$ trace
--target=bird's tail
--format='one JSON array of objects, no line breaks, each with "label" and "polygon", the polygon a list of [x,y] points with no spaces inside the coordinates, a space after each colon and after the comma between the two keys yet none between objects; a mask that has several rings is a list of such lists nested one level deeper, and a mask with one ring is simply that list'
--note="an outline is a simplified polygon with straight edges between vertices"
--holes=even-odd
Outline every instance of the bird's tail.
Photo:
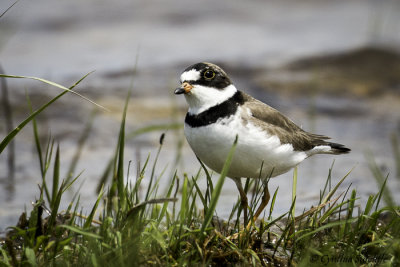
[{"label": "bird's tail", "polygon": [[331,147],[330,152],[332,154],[346,154],[350,152],[352,150],[348,148],[341,144],[335,143],[329,143],[327,144]]},{"label": "bird's tail", "polygon": [[348,153],[352,150],[339,143],[335,143],[327,141],[330,137],[322,135],[308,133],[308,135],[312,140],[312,146],[314,147],[307,152],[308,156],[310,156],[316,154],[335,154],[333,155],[346,154]]},{"label": "bird's tail", "polygon": [[332,154],[336,155],[349,153],[352,150],[341,144],[328,142],[323,142],[314,146],[312,149],[307,152],[308,156],[314,155],[317,154]]}]

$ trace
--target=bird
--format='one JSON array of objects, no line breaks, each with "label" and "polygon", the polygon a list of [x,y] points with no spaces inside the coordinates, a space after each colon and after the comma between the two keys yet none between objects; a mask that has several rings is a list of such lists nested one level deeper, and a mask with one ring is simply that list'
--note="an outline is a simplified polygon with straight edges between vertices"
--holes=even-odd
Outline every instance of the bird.
[{"label": "bird", "polygon": [[[188,67],[180,74],[180,86],[173,91],[177,95],[184,95],[188,108],[184,122],[184,134],[195,155],[207,166],[215,172],[220,173],[236,138],[237,140],[236,147],[227,176],[234,181],[239,192],[246,225],[248,200],[240,178],[269,180],[271,178],[287,172],[307,158],[316,154],[331,154],[336,155],[349,153],[351,150],[342,144],[329,142],[330,137],[307,132],[277,110],[244,92],[237,89],[227,74],[221,67],[209,62],[199,62]],[[268,204],[270,198],[268,183],[264,183],[264,191],[259,206],[253,215],[254,223]]]}]

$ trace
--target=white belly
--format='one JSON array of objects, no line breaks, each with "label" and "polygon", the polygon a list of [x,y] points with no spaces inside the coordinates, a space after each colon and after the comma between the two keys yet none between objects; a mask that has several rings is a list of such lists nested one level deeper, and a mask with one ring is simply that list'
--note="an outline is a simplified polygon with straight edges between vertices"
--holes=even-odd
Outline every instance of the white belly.
[{"label": "white belly", "polygon": [[294,151],[292,145],[288,144],[281,144],[278,136],[272,136],[249,123],[245,125],[241,121],[239,108],[236,114],[227,118],[220,120],[215,123],[206,126],[193,128],[185,124],[184,130],[187,140],[195,154],[210,168],[217,172],[221,171],[226,159],[235,139],[238,134],[238,142],[230,169],[228,173],[228,177],[238,177],[257,178],[272,177],[286,172],[304,160],[307,156],[305,152]]}]

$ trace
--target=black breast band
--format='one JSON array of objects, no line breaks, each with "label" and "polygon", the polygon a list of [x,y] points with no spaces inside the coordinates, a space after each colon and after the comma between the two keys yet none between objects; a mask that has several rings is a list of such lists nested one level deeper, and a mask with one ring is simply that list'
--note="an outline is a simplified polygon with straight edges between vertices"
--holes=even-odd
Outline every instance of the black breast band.
[{"label": "black breast band", "polygon": [[200,127],[208,125],[214,123],[219,119],[228,117],[236,113],[238,107],[243,104],[244,100],[242,93],[238,90],[234,95],[225,101],[202,112],[196,115],[187,113],[185,119],[185,123],[192,127]]}]

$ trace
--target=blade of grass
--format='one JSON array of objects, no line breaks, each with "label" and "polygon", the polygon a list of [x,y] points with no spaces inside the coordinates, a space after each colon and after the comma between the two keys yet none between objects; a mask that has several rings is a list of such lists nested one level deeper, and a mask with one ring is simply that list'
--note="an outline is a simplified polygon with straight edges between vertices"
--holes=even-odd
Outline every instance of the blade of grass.
[{"label": "blade of grass", "polygon": [[[25,79],[29,79],[39,81],[61,89],[67,92],[69,92],[78,96],[89,102],[94,105],[102,109],[107,110],[106,108],[82,95],[72,90],[75,86],[76,84],[71,88],[67,88],[64,86],[48,80],[41,78],[29,76],[10,75],[0,74],[0,77],[8,78]],[[78,81],[78,83],[88,76],[89,75],[95,71],[92,71],[84,76],[83,78]]]},{"label": "blade of grass", "polygon": [[294,201],[296,197],[297,188],[297,184],[298,170],[297,166],[296,166],[293,171],[293,175],[292,190],[292,201],[294,204],[292,211],[292,218],[295,218],[295,201]]},{"label": "blade of grass", "polygon": [[144,201],[145,200],[146,201],[149,199],[154,179],[155,173],[156,168],[160,153],[163,146],[163,140],[165,136],[165,135],[163,132],[160,138],[159,147],[153,164],[151,173],[150,178],[149,184],[147,190]]},{"label": "blade of grass", "polygon": [[[45,167],[43,161],[43,156],[40,141],[38,129],[37,124],[35,116],[32,120],[34,137],[36,149],[38,154],[40,167],[41,173],[43,178],[45,171]],[[33,113],[33,108],[30,99],[29,95],[26,92],[26,96],[28,104],[29,109],[31,114]]]},{"label": "blade of grass", "polygon": [[[353,212],[355,204],[356,196],[356,191],[357,190],[353,189],[351,196],[348,203],[347,216],[347,217],[345,220],[346,223],[345,224],[341,226],[341,230],[339,232],[340,236],[343,237],[348,236],[346,237],[352,236],[352,238],[355,234],[354,232],[350,227],[350,223],[353,218]],[[359,220],[358,219],[358,218],[354,218],[355,219]]]},{"label": "blade of grass", "polygon": [[[175,182],[177,176],[176,175],[176,171],[172,179],[166,195],[165,198],[170,198]],[[160,223],[164,217],[165,214],[167,210],[168,202],[165,202],[161,211],[158,219],[158,223]]]},{"label": "blade of grass", "polygon": [[322,201],[321,204],[322,204],[329,201],[330,199],[337,190],[339,187],[343,182],[350,174],[353,171],[354,167],[336,184],[336,185],[327,195]]},{"label": "blade of grass", "polygon": [[[392,207],[396,206],[394,199],[390,191],[386,185],[387,179],[389,174],[386,175],[386,179],[385,176],[381,170],[378,166],[371,152],[370,152],[366,154],[366,155],[368,162],[369,167],[379,187],[383,189],[382,194],[383,198],[387,205]],[[385,184],[384,189],[383,187]]]},{"label": "blade of grass", "polygon": [[52,159],[53,150],[54,146],[54,139],[51,138],[51,136],[49,136],[47,145],[46,149],[46,153],[43,161],[44,163],[44,167],[43,165],[44,171],[44,172],[42,175],[42,188],[44,189],[47,199],[50,204],[51,200],[51,197],[50,192],[47,185],[46,179],[46,175]]},{"label": "blade of grass", "polygon": [[[345,201],[342,202],[337,205],[336,204],[339,199],[343,194],[343,193],[338,196],[338,197],[323,204],[320,204],[325,206],[328,205],[329,205],[327,210],[324,213],[316,222],[319,225],[323,224],[324,222],[332,217],[333,212],[337,211],[337,210],[341,211],[342,206],[343,206],[348,203]],[[318,208],[320,206],[319,204]],[[322,210],[322,207],[321,208]]]},{"label": "blade of grass", "polygon": [[62,196],[65,191],[79,178],[80,174],[78,176],[73,179],[70,183],[66,183],[63,180],[58,191],[56,195],[55,199],[52,200],[51,213],[48,223],[48,232],[52,232],[51,231],[55,225],[56,220],[58,213],[59,208],[61,201]]},{"label": "blade of grass", "polygon": [[[7,254],[6,250],[3,249],[3,247],[0,247],[0,250],[2,259],[4,266],[10,266],[10,267],[12,266],[9,258]],[[6,244],[7,244],[5,240],[4,242]],[[12,247],[11,245],[11,249],[12,251]]]},{"label": "blade of grass", "polygon": [[396,172],[397,178],[399,178],[400,180],[400,146],[398,138],[396,134],[394,132],[391,136],[391,141],[393,152],[394,157],[395,161]]},{"label": "blade of grass", "polygon": [[185,222],[188,206],[187,208],[188,202],[188,178],[186,174],[184,177],[184,179],[182,189],[181,210],[180,208],[180,220],[182,224]]},{"label": "blade of grass", "polygon": [[[5,126],[6,132],[11,132],[13,129],[13,117],[12,110],[9,99],[8,88],[7,83],[5,78],[1,78],[0,80],[0,84],[2,95],[2,97],[1,102],[4,114]],[[7,162],[8,174],[8,178],[11,183],[14,183],[15,165],[15,146],[14,142],[10,142],[8,148],[8,155]],[[0,71],[4,73],[3,69],[0,64]],[[4,12],[7,12],[8,8],[7,10]]]},{"label": "blade of grass", "polygon": [[178,200],[175,198],[161,198],[159,199],[151,199],[140,203],[131,208],[127,213],[126,218],[131,217],[135,215],[141,210],[147,206],[145,205],[152,204],[156,204],[163,203],[165,204],[169,202],[175,202]]},{"label": "blade of grass", "polygon": [[197,159],[199,162],[202,168],[205,172],[207,181],[207,187],[205,195],[205,200],[209,202],[210,202],[211,193],[214,191],[214,187],[213,182],[211,176],[203,162],[197,157]]},{"label": "blade of grass", "polygon": [[221,192],[226,176],[229,170],[238,141],[238,136],[236,136],[235,140],[230,150],[227,158],[225,162],[219,178],[217,183],[215,186],[211,196],[211,201],[203,223],[201,227],[201,231],[200,231],[203,236],[205,236],[205,229],[207,228],[211,221]]},{"label": "blade of grass", "polygon": [[38,266],[37,263],[36,255],[35,254],[34,250],[28,247],[24,249],[26,259],[30,266]]},{"label": "blade of grass", "polygon": [[[193,193],[191,199],[192,203],[187,214],[187,218],[186,220],[188,225],[190,225],[192,223],[193,219],[195,219],[197,218],[193,215],[197,214],[195,213],[196,207],[196,199],[198,194],[197,193],[192,191]],[[193,187],[192,188],[193,190]]]},{"label": "blade of grass", "polygon": [[[77,85],[85,78],[91,73],[89,73],[84,76],[72,86],[68,89],[60,85],[63,88],[67,89],[67,90],[58,95],[35,111],[23,121],[12,131],[4,138],[0,144],[0,154],[2,153],[5,148],[20,131],[34,118],[49,106],[61,97],[68,92]],[[7,77],[16,78],[13,76],[5,75],[0,73],[0,77]],[[16,77],[23,78],[24,78],[24,76],[18,76]]]},{"label": "blade of grass", "polygon": [[91,211],[84,224],[83,228],[85,229],[89,228],[92,223],[94,216],[97,210],[98,206],[99,203],[102,198],[104,192],[102,187],[95,203]]},{"label": "blade of grass", "polygon": [[15,5],[20,1],[18,0],[16,0],[13,4],[6,9],[2,14],[1,12],[0,18],[1,18]]},{"label": "blade of grass", "polygon": [[59,183],[60,173],[60,152],[59,145],[57,145],[55,159],[54,163],[53,176],[52,195],[50,205],[52,208],[53,209],[55,204],[54,202],[56,199]]},{"label": "blade of grass", "polygon": [[204,197],[198,184],[197,183],[196,179],[193,177],[192,176],[192,181],[196,189],[196,191],[199,196],[204,208],[204,211],[207,211],[208,207],[207,208],[207,203]]},{"label": "blade of grass", "polygon": [[382,197],[384,193],[385,187],[386,189],[386,184],[388,177],[388,175],[383,182],[381,186],[381,188],[378,194],[377,203],[376,201],[375,211],[377,211]]},{"label": "blade of grass", "polygon": [[288,217],[286,223],[285,228],[284,228],[280,238],[276,242],[273,254],[274,256],[278,250],[281,247],[282,241],[284,245],[283,244],[284,249],[288,240],[289,240],[288,235],[289,235],[294,232],[294,222],[295,218],[292,218],[292,209],[293,209],[296,198],[292,201],[292,203],[288,212],[287,213]]},{"label": "blade of grass", "polygon": [[124,190],[124,158],[125,136],[125,127],[126,117],[128,106],[129,101],[131,93],[131,90],[129,90],[125,102],[120,129],[119,135],[118,158],[116,176],[116,180],[117,184],[119,201],[120,205],[119,209],[125,210],[126,198],[127,197]]},{"label": "blade of grass", "polygon": [[[330,185],[331,185],[332,171],[334,166],[335,160],[333,160],[331,167],[329,169],[328,174],[324,187],[323,191],[320,194],[320,200],[319,204],[321,204],[324,196],[327,189],[330,190],[331,190]],[[329,184],[329,189],[328,187]]]},{"label": "blade of grass", "polygon": [[105,170],[103,172],[96,188],[96,193],[98,194],[103,186],[106,182],[108,177],[110,177],[110,174],[113,168],[114,159],[112,157],[112,160],[111,158],[106,166]]},{"label": "blade of grass", "polygon": [[87,237],[98,239],[103,239],[103,237],[101,236],[88,231],[83,230],[80,228],[74,226],[68,225],[61,225],[58,227],[63,228],[64,228],[73,232],[80,235]]},{"label": "blade of grass", "polygon": [[337,226],[341,226],[347,223],[351,223],[356,221],[356,218],[353,218],[348,221],[349,222],[345,221],[346,220],[332,222],[319,227],[316,229],[307,233],[303,234],[303,232],[297,232],[296,234],[300,235],[300,236],[296,238],[296,242],[300,241],[300,240],[313,235],[326,229],[333,228]]},{"label": "blade of grass", "polygon": [[141,183],[144,178],[145,171],[148,164],[150,158],[150,154],[149,154],[145,161],[144,165],[140,171],[137,177],[137,180],[134,187],[133,191],[135,194],[136,198],[136,203],[138,204],[140,202],[139,193],[140,190],[139,190]]},{"label": "blade of grass", "polygon": [[274,208],[277,195],[279,188],[278,186],[277,189],[276,189],[272,198],[272,199],[269,212],[268,221],[272,219],[272,213]]}]

